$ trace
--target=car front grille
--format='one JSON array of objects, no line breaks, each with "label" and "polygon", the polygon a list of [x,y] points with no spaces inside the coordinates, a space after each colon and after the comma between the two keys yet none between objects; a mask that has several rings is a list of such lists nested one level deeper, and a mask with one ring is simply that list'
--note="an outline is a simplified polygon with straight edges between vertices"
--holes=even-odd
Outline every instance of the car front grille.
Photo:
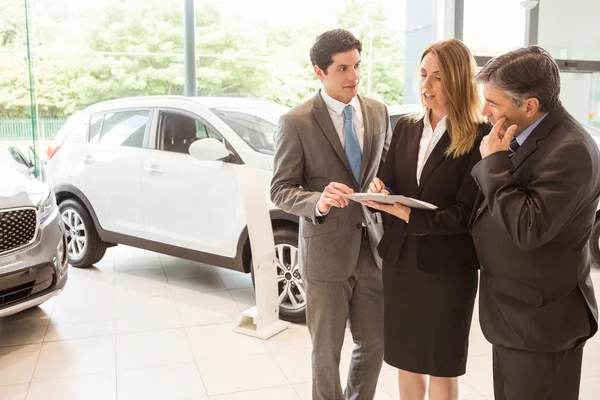
[{"label": "car front grille", "polygon": [[38,226],[36,209],[32,207],[23,208],[0,211],[0,255],[18,250],[27,246],[36,240]]}]

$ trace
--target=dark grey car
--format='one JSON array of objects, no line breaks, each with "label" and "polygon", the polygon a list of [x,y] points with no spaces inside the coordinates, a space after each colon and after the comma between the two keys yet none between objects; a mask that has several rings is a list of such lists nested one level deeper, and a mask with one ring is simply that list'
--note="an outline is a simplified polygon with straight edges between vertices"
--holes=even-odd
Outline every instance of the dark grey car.
[{"label": "dark grey car", "polygon": [[11,168],[0,166],[0,317],[10,315],[41,304],[62,291],[66,282],[68,261],[63,224],[59,214],[54,195],[46,184],[26,176]]}]

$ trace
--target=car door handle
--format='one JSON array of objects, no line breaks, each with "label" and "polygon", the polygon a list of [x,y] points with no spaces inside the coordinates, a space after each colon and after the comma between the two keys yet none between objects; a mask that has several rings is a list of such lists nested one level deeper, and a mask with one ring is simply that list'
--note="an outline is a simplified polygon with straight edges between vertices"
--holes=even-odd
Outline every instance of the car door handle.
[{"label": "car door handle", "polygon": [[150,173],[151,174],[161,174],[165,172],[154,165],[149,167],[144,168],[146,172]]},{"label": "car door handle", "polygon": [[92,164],[96,161],[93,158],[93,156],[88,154],[84,158],[84,163],[88,165]]}]

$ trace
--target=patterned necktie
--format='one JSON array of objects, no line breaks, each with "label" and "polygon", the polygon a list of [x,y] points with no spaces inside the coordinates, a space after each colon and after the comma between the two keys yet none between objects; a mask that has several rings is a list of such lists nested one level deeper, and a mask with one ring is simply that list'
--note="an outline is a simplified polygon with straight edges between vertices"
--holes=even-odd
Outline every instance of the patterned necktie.
[{"label": "patterned necktie", "polygon": [[520,145],[517,141],[516,137],[513,137],[509,145],[508,151],[509,157],[512,157],[516,152],[519,149]]},{"label": "patterned necktie", "polygon": [[344,128],[345,148],[345,152],[353,173],[356,182],[360,183],[360,174],[362,159],[361,151],[358,139],[353,122],[353,108],[351,105],[347,105],[343,111],[344,117]]}]

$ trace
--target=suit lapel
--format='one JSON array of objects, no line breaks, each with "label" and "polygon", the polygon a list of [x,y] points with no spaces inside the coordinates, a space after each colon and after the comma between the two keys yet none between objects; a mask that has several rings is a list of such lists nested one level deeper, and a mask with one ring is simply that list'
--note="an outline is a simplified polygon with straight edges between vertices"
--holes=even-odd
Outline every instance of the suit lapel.
[{"label": "suit lapel", "polygon": [[[527,158],[537,150],[539,141],[547,137],[554,125],[568,113],[562,106],[561,107],[549,113],[543,121],[535,128],[531,134],[513,156],[511,159],[513,166],[513,172],[522,165]],[[479,192],[475,205],[477,208],[470,222],[471,227],[485,210],[488,206],[488,201],[483,194],[484,193]]]},{"label": "suit lapel", "polygon": [[338,156],[352,176],[352,171],[348,161],[343,147],[337,132],[330,117],[327,107],[322,98],[319,91],[313,99],[313,113],[317,122]]},{"label": "suit lapel", "polygon": [[520,148],[516,152],[511,159],[513,166],[513,171],[520,167],[525,160],[533,153],[537,150],[539,141],[544,139],[549,133],[557,122],[566,115],[566,111],[563,106],[549,113],[533,131]]},{"label": "suit lapel", "polygon": [[364,134],[363,139],[363,146],[361,167],[360,178],[359,186],[361,187],[369,164],[371,153],[372,143],[374,134],[373,129],[374,125],[372,108],[364,103],[363,99],[359,95],[358,97],[361,107],[362,116],[363,122],[363,130]]},{"label": "suit lapel", "polygon": [[428,179],[439,164],[444,160],[445,156],[445,152],[450,144],[450,138],[447,130],[442,136],[432,151],[425,164],[421,175],[419,187],[419,193],[421,193],[426,184]]},{"label": "suit lapel", "polygon": [[403,191],[402,193],[411,197],[417,197],[419,192],[419,188],[417,183],[416,176],[419,147],[424,125],[422,120],[417,123],[411,126],[407,136],[407,142],[405,148],[401,150],[404,151],[403,157],[407,161],[396,163],[402,168],[397,171],[397,176],[406,176],[405,181],[410,183],[407,193]]}]

